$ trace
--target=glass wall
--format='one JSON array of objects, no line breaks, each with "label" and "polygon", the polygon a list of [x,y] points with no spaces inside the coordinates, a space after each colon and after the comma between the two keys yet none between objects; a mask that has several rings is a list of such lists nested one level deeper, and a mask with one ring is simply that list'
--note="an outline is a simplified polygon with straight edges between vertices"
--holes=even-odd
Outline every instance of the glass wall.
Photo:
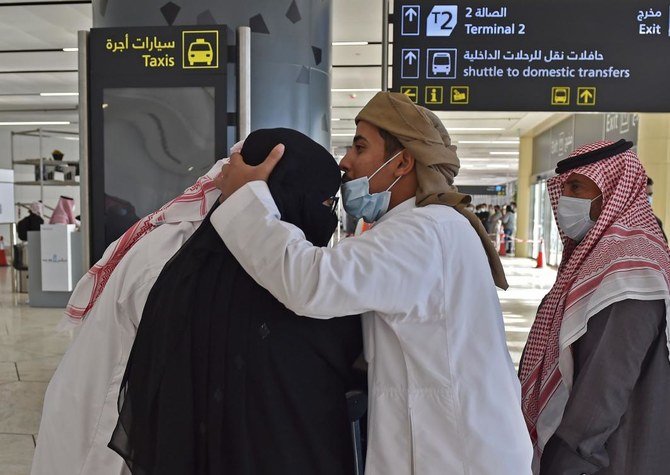
[{"label": "glass wall", "polygon": [[553,266],[558,266],[560,262],[563,247],[552,210],[547,190],[547,184],[546,180],[541,180],[532,186],[531,201],[532,216],[531,219],[532,251],[531,256],[536,257],[540,248],[540,240],[544,245],[544,259],[547,264]]},{"label": "glass wall", "polygon": [[104,139],[105,247],[114,241],[141,217],[147,215],[177,196],[209,170],[215,161],[215,100],[213,87],[159,87],[155,88],[109,88],[104,90],[103,97]]}]

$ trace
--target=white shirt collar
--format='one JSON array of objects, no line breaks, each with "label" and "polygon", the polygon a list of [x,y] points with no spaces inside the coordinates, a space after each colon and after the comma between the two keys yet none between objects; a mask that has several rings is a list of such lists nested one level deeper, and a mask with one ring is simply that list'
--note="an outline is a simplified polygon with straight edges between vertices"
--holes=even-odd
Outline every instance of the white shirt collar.
[{"label": "white shirt collar", "polygon": [[376,223],[382,222],[387,219],[391,216],[402,212],[416,207],[416,197],[412,197],[399,204],[384,214]]}]

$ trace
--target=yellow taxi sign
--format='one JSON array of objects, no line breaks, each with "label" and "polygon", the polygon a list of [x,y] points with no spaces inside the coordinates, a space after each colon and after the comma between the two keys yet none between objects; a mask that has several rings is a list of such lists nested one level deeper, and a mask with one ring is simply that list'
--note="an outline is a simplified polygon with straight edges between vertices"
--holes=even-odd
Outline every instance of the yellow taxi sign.
[{"label": "yellow taxi sign", "polygon": [[204,30],[200,31],[182,31],[182,67],[185,69],[215,69],[219,67],[218,63],[219,53],[219,32],[216,30]]}]

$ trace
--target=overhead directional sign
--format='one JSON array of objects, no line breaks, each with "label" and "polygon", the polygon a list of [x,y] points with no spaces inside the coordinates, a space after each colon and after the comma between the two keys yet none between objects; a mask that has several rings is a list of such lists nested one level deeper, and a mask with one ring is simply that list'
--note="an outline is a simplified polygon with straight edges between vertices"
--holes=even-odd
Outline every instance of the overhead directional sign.
[{"label": "overhead directional sign", "polygon": [[438,110],[457,110],[670,112],[670,0],[647,0],[641,4],[639,0],[577,0],[520,2],[472,0],[468,2],[460,1],[396,0],[394,16],[393,90],[400,91],[415,86],[417,103]]}]

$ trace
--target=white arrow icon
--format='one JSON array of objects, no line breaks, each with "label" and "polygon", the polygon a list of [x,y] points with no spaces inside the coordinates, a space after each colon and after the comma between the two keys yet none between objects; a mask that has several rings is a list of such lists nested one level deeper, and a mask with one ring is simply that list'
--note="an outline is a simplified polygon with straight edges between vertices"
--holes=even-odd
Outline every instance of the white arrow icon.
[{"label": "white arrow icon", "polygon": [[401,36],[418,36],[420,32],[420,29],[421,5],[402,5],[401,26]]},{"label": "white arrow icon", "polygon": [[410,50],[404,57],[405,61],[406,59],[411,66],[413,63],[417,58],[413,51]]},{"label": "white arrow icon", "polygon": [[419,71],[421,59],[421,54],[420,49],[402,49],[400,57],[402,59],[401,64],[401,79],[419,79]]},{"label": "white arrow icon", "polygon": [[405,16],[408,17],[409,21],[412,22],[417,15],[417,13],[412,7],[405,12]]}]

